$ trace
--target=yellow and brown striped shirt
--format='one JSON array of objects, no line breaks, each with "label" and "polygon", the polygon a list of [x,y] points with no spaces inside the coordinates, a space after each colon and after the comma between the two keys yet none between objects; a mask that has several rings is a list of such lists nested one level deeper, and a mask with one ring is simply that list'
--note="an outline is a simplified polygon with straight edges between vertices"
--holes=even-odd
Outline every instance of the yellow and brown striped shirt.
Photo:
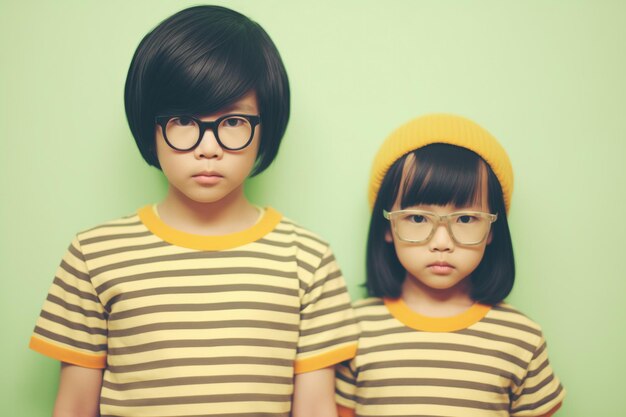
[{"label": "yellow and brown striped shirt", "polygon": [[415,313],[401,300],[371,298],[355,303],[355,312],[361,328],[357,356],[337,367],[336,395],[340,416],[446,417],[457,416],[541,416],[558,407],[566,394],[549,364],[545,342],[540,327],[511,306],[503,303],[493,307],[477,304],[458,316],[446,318],[431,318]]},{"label": "yellow and brown striped shirt", "polygon": [[218,237],[192,235],[172,229],[160,220],[151,207],[144,207],[135,215],[110,222],[77,235],[61,262],[30,342],[31,348],[58,360],[82,366],[104,369],[100,406],[102,416],[289,416],[294,374],[331,366],[355,355],[358,331],[343,278],[329,246],[317,236],[268,208],[258,223],[246,231]]}]

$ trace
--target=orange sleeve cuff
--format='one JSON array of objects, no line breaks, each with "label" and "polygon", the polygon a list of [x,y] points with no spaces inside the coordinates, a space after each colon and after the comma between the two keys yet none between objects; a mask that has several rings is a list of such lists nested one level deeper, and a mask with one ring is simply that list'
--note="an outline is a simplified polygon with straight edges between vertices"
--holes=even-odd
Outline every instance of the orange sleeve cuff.
[{"label": "orange sleeve cuff", "polygon": [[337,410],[339,417],[355,417],[355,410],[351,408],[345,407],[341,405],[337,405]]},{"label": "orange sleeve cuff", "polygon": [[357,344],[355,343],[334,350],[310,357],[301,359],[297,359],[294,363],[294,372],[297,374],[314,371],[332,366],[345,360],[353,358],[356,354],[357,348]]},{"label": "orange sleeve cuff", "polygon": [[33,336],[30,339],[29,347],[33,350],[60,361],[88,368],[99,369],[104,369],[106,366],[106,355],[91,355],[70,350],[53,344]]}]

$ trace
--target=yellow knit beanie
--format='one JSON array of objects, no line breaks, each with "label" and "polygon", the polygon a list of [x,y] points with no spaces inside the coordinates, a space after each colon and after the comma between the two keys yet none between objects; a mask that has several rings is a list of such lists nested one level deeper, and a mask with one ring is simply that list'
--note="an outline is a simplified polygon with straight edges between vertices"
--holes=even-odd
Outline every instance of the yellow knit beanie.
[{"label": "yellow knit beanie", "polygon": [[374,205],[380,186],[388,170],[395,161],[413,150],[435,143],[451,144],[471,150],[483,158],[491,168],[500,182],[507,212],[509,211],[513,188],[513,172],[511,163],[505,150],[492,135],[480,126],[472,121],[459,116],[448,114],[431,114],[416,118],[401,126],[392,133],[383,143],[375,157],[371,172],[368,195],[370,207]]}]

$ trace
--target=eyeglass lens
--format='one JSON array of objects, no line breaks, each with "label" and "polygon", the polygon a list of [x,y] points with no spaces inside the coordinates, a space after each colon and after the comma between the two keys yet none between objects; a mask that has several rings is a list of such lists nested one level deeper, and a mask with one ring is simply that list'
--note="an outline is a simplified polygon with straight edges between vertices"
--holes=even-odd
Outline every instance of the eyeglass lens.
[{"label": "eyeglass lens", "polygon": [[[246,145],[251,137],[253,129],[248,119],[238,116],[233,116],[224,119],[220,122],[217,128],[217,135],[219,140],[223,146],[229,149],[238,149]],[[169,120],[165,128],[165,135],[170,143],[176,148],[181,149],[190,149],[197,143],[200,137],[200,127],[196,121],[188,117],[174,117]]]},{"label": "eyeglass lens", "polygon": [[[459,213],[447,217],[450,231],[456,241],[463,244],[473,244],[481,242],[486,236],[490,229],[491,220],[475,214]],[[434,228],[438,226],[439,222],[439,218],[425,213],[420,214],[410,213],[399,213],[394,219],[396,231],[401,239],[411,241],[423,241],[429,238]]]}]

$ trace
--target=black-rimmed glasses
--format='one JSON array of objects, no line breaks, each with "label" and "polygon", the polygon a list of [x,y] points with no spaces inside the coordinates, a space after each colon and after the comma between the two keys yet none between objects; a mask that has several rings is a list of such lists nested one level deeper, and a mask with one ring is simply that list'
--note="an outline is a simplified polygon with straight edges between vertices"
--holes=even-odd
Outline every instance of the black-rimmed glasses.
[{"label": "black-rimmed glasses", "polygon": [[156,116],[156,123],[161,127],[164,139],[171,148],[180,151],[191,151],[199,145],[207,129],[211,129],[219,145],[224,149],[232,151],[240,150],[246,147],[251,143],[256,126],[260,123],[260,116],[256,115],[236,114],[227,114],[213,121],[205,122],[194,117],[185,115],[179,116]]}]

